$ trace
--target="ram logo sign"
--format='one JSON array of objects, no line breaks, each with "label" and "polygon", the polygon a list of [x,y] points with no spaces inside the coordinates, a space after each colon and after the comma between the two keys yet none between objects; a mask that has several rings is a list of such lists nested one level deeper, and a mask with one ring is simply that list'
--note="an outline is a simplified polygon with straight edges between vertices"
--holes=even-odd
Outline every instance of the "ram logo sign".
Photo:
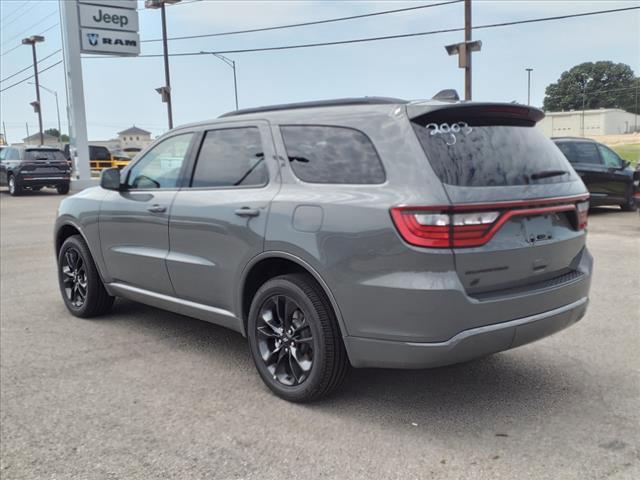
[{"label": "ram logo sign", "polygon": [[138,32],[132,32],[108,30],[102,30],[83,28],[81,37],[82,41],[81,50],[83,53],[104,54],[129,55],[134,56],[140,54],[140,42]]}]

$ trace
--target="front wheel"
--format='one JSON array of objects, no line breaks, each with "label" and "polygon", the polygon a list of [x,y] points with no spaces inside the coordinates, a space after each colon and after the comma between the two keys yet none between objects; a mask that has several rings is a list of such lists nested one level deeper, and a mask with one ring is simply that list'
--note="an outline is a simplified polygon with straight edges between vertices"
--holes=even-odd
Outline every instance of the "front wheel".
[{"label": "front wheel", "polygon": [[327,395],[340,386],[345,377],[348,367],[348,361],[334,312],[324,292],[312,278],[303,274],[287,274],[267,281],[257,292],[251,304],[248,322],[248,335],[252,356],[261,378],[274,393],[283,399],[294,402],[305,402],[315,400]]},{"label": "front wheel", "polygon": [[620,206],[623,211],[636,211],[638,207],[637,202],[634,195],[634,190],[633,186],[629,186],[627,194],[626,197],[626,202]]},{"label": "front wheel", "polygon": [[60,290],[67,309],[75,316],[85,318],[97,316],[109,311],[114,301],[114,297],[110,296],[105,289],[89,250],[81,235],[73,235],[66,239],[61,248],[58,255],[58,273]]}]

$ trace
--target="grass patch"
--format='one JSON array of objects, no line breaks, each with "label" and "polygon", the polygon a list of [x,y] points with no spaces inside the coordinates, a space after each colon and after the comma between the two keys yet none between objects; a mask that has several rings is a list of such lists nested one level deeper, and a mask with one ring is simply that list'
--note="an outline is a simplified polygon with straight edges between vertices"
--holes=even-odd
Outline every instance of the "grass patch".
[{"label": "grass patch", "polygon": [[640,161],[640,143],[632,143],[634,144],[629,144],[613,146],[611,148],[615,151],[624,159],[629,161],[635,167]]}]

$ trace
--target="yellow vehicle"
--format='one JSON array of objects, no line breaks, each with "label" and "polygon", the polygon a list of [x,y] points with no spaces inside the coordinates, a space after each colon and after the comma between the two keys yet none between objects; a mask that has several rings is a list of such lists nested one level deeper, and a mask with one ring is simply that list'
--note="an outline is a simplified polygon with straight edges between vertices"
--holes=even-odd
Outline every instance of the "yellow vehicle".
[{"label": "yellow vehicle", "polygon": [[[101,171],[104,169],[113,167],[113,159],[110,152],[106,147],[97,145],[89,145],[90,167],[92,171]],[[65,156],[69,161],[71,160],[69,144],[66,144],[63,151]]]}]

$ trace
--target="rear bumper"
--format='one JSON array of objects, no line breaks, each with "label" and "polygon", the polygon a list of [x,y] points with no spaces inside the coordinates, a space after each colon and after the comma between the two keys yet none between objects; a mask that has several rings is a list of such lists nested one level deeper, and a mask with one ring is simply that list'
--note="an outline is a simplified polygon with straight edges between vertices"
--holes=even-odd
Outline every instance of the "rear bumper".
[{"label": "rear bumper", "polygon": [[16,179],[19,185],[26,187],[47,186],[66,184],[70,183],[70,178],[69,174],[63,175],[51,173],[52,174],[29,174],[21,173]]},{"label": "rear bumper", "polygon": [[459,333],[447,341],[432,343],[401,342],[358,337],[345,337],[344,339],[351,363],[355,368],[392,368],[409,369],[428,368],[463,362],[475,358],[517,347],[551,335],[572,325],[584,316],[589,298],[584,297],[567,305],[545,312],[506,322],[469,329]]}]

